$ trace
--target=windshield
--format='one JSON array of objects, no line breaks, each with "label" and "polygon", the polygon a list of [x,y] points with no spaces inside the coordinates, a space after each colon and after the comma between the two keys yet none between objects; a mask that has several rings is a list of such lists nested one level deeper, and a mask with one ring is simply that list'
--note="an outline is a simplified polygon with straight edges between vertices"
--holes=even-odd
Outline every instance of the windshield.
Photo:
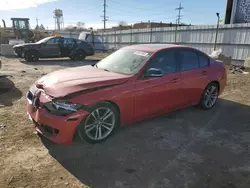
[{"label": "windshield", "polygon": [[42,39],[35,43],[39,44],[45,42],[50,39],[54,37],[47,37],[43,39]]},{"label": "windshield", "polygon": [[114,72],[122,74],[131,75],[136,74],[145,63],[150,57],[153,54],[150,52],[146,52],[134,50],[128,50],[122,49],[115,52],[102,60],[96,64],[96,67],[107,71]]}]

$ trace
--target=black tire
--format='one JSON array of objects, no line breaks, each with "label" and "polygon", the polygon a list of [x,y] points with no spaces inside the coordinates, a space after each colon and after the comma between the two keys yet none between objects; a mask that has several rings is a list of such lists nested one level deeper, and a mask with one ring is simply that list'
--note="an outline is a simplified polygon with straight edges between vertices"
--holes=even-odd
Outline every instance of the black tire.
[{"label": "black tire", "polygon": [[33,51],[28,51],[25,53],[25,57],[24,57],[27,62],[33,62],[38,61],[39,57],[37,52],[32,50]]},{"label": "black tire", "polygon": [[87,57],[86,56],[85,52],[81,50],[77,50],[75,55],[75,59],[78,60],[83,60]]},{"label": "black tire", "polygon": [[72,60],[76,60],[76,57],[74,55],[70,55],[69,58]]},{"label": "black tire", "polygon": [[[98,102],[98,103],[92,106],[91,109],[90,114],[81,122],[76,131],[77,135],[79,136],[81,140],[93,144],[99,143],[109,138],[115,131],[120,124],[119,119],[120,121],[120,116],[119,112],[115,106],[108,102]],[[98,110],[99,117],[103,117],[106,116],[102,114],[102,109],[109,109],[112,115],[111,119],[115,121],[112,126],[112,130],[108,130],[107,129],[103,127],[101,127],[105,125],[100,125],[101,123],[98,124],[95,118],[92,117],[96,116],[96,112],[97,108]],[[103,130],[105,130],[108,132],[110,132],[103,138],[99,139],[94,139],[89,136],[90,135],[93,133],[93,136],[98,134],[99,136],[99,132],[100,128],[103,135]],[[86,128],[86,126],[90,126],[87,124],[90,120],[91,124],[91,125],[96,124],[96,125],[89,127]],[[103,122],[109,120],[107,117],[105,121],[104,119]],[[92,122],[91,121],[91,117],[94,121],[94,123]],[[99,125],[99,131],[98,129],[97,125],[98,127]],[[86,130],[88,129],[91,130],[91,131]],[[91,114],[94,113],[94,116]],[[111,129],[111,127],[107,127],[109,128]],[[95,127],[95,128],[92,127],[96,126]]]},{"label": "black tire", "polygon": [[[199,106],[201,109],[208,110],[214,107],[217,101],[219,93],[219,87],[217,83],[213,82],[212,82],[208,84],[204,90],[202,96],[200,100]],[[213,98],[211,98],[211,100],[208,99],[208,93],[209,89],[210,91],[214,90],[212,88],[216,89],[213,91],[215,92],[210,94],[210,97],[213,96]],[[210,100],[212,102],[209,102]],[[207,104],[210,103],[210,105]]]}]

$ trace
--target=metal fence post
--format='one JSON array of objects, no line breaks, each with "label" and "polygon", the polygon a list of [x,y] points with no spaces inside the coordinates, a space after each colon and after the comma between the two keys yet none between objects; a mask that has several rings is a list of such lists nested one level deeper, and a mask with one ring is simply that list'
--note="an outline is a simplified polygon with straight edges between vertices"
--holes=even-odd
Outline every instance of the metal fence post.
[{"label": "metal fence post", "polygon": [[174,43],[177,43],[177,30],[178,24],[176,19],[176,21],[175,34],[175,39]]},{"label": "metal fence post", "polygon": [[217,41],[219,26],[220,18],[219,13],[216,13],[218,21],[217,19],[217,22],[216,33],[214,47],[214,52],[216,49]]},{"label": "metal fence post", "polygon": [[95,31],[91,30],[92,39],[92,43],[95,50],[95,43],[94,36],[95,38],[94,32]]},{"label": "metal fence post", "polygon": [[117,46],[116,45],[116,28],[114,31],[114,35],[115,39],[114,37],[115,41],[115,50]]},{"label": "metal fence post", "polygon": [[150,23],[150,43],[152,43],[152,23]]},{"label": "metal fence post", "polygon": [[133,29],[131,24],[131,29],[130,32],[131,30],[130,40],[130,44],[132,44],[132,39],[133,35],[132,37],[133,33],[132,29]]}]

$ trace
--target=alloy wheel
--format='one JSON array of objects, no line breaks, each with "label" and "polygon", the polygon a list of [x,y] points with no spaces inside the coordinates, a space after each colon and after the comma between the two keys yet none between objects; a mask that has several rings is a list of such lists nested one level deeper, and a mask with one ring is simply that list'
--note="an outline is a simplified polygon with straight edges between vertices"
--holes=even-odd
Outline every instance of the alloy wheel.
[{"label": "alloy wheel", "polygon": [[110,109],[106,107],[101,107],[96,109],[87,117],[87,118],[85,122],[85,132],[88,137],[93,140],[102,140],[104,139],[111,134],[112,130],[114,129],[116,121],[115,117],[115,113]]},{"label": "alloy wheel", "polygon": [[218,97],[218,90],[216,86],[212,85],[211,87],[208,87],[205,93],[204,105],[208,108],[210,108],[215,104]]}]

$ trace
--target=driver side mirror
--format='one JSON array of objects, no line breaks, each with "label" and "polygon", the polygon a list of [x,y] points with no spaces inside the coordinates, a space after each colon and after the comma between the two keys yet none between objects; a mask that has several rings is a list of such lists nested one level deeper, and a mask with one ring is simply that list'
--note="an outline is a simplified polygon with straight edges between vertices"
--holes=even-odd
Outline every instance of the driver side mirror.
[{"label": "driver side mirror", "polygon": [[149,69],[144,73],[144,77],[146,78],[150,78],[150,77],[152,78],[156,77],[154,78],[158,77],[162,77],[163,76],[163,72],[159,69],[155,68],[151,68]]}]

